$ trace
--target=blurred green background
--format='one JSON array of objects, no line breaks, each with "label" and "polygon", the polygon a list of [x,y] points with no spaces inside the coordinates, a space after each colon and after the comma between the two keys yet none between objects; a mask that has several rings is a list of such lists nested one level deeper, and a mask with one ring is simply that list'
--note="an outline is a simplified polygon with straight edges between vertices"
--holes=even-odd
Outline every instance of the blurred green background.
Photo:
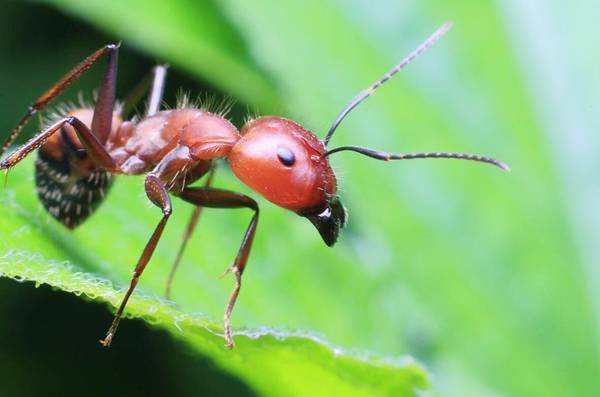
[{"label": "blurred green background", "polygon": [[[352,113],[335,134],[333,145],[361,145],[383,150],[479,152],[507,161],[514,171],[510,174],[468,162],[434,160],[387,164],[348,154],[331,159],[341,181],[341,197],[351,216],[336,248],[327,249],[309,223],[260,199],[262,217],[233,322],[235,326],[309,330],[344,348],[372,352],[384,357],[412,356],[427,368],[434,392],[446,396],[595,396],[600,393],[598,240],[600,233],[597,180],[600,85],[598,62],[600,8],[593,1],[558,2],[486,1],[329,1],[251,2],[234,0],[153,2],[50,1],[39,3],[4,2],[0,8],[0,136],[9,132],[31,101],[68,69],[104,43],[123,40],[120,56],[119,93],[124,94],[157,62],[170,62],[166,102],[173,104],[177,88],[237,98],[231,119],[240,127],[246,113],[275,114],[293,118],[322,136],[341,108],[360,90],[385,72],[448,18],[456,24],[448,35]],[[168,336],[137,321],[124,321],[110,354],[93,345],[112,315],[104,307],[64,294],[0,278],[0,372],[14,381],[1,383],[2,395],[102,394],[110,384],[134,394],[261,395],[261,391]],[[47,259],[64,260],[121,284],[129,281],[130,269],[160,215],[146,205],[140,178],[122,178],[96,215],[71,235],[52,222],[36,202],[31,176],[15,169],[6,189],[17,191],[20,204],[45,222],[40,227],[61,253]],[[230,282],[216,279],[233,258],[250,215],[244,211],[205,211],[175,282],[174,299],[185,311],[200,312],[218,321],[231,288]],[[140,285],[142,292],[159,295],[191,208],[177,201],[174,216]],[[217,185],[251,194],[223,164],[218,170]],[[101,70],[94,70],[65,95],[66,100],[96,87]],[[65,382],[59,372],[69,372],[78,382]],[[5,237],[0,254],[12,248]],[[292,391],[278,390],[273,395],[289,395]],[[32,121],[25,136],[37,129]]]}]

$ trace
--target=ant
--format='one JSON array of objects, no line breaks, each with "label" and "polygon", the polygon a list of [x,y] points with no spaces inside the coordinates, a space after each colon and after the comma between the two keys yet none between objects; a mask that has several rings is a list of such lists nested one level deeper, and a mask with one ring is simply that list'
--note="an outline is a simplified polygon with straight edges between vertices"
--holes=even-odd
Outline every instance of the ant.
[{"label": "ant", "polygon": [[[211,187],[215,159],[226,158],[234,174],[244,183],[271,202],[308,219],[315,227],[327,246],[333,246],[346,222],[346,212],[337,194],[337,181],[329,163],[329,156],[337,152],[350,151],[383,161],[425,158],[445,158],[471,160],[491,164],[509,172],[508,165],[492,158],[470,154],[437,152],[429,153],[394,154],[353,146],[343,146],[327,150],[327,146],[337,127],[353,109],[446,33],[451,28],[451,22],[446,22],[418,47],[385,75],[355,97],[340,113],[322,140],[296,122],[277,116],[260,117],[247,121],[240,131],[223,115],[189,105],[169,110],[159,110],[166,74],[166,66],[158,66],[134,89],[121,106],[116,106],[115,89],[119,45],[111,44],[102,47],[80,63],[33,103],[14,129],[0,151],[1,156],[16,138],[32,115],[41,110],[100,59],[106,57],[107,63],[95,104],[68,109],[54,119],[39,133],[0,163],[0,170],[9,170],[33,151],[39,148],[35,168],[36,189],[41,202],[51,215],[69,229],[74,229],[92,214],[105,197],[113,174],[134,175],[145,174],[145,192],[150,201],[162,211],[162,217],[148,241],[135,267],[130,285],[101,344],[109,348],[125,307],[156,247],[172,211],[170,194],[196,206],[168,280],[167,293],[184,248],[198,220],[201,207],[218,208],[248,208],[253,213],[234,262],[224,273],[234,273],[235,285],[224,312],[224,335],[228,349],[234,346],[231,332],[230,317],[241,287],[241,278],[246,266],[259,219],[258,203],[247,195]],[[148,89],[150,93],[145,113],[141,119],[125,120],[125,116]],[[202,187],[189,186],[206,174],[206,181]]]}]

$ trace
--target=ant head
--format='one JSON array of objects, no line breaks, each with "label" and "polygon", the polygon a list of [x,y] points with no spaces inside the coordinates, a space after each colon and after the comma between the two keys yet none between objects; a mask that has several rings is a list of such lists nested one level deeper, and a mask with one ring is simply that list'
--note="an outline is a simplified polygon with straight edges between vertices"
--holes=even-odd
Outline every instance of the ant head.
[{"label": "ant head", "polygon": [[317,229],[326,244],[330,246],[335,243],[340,229],[344,225],[346,217],[345,211],[336,195],[337,185],[336,178],[329,164],[324,144],[314,134],[292,121],[278,117],[261,117],[247,123],[241,130],[242,136],[234,146],[228,158],[232,170],[241,181],[278,206],[291,210],[309,219]]},{"label": "ant head", "polygon": [[452,22],[446,22],[412,52],[380,79],[354,97],[336,118],[323,140],[319,140],[314,134],[292,121],[278,117],[263,117],[249,122],[241,129],[242,136],[234,146],[229,156],[231,167],[240,180],[272,202],[280,206],[294,211],[312,221],[327,245],[333,245],[346,220],[346,213],[336,194],[337,184],[335,176],[329,164],[328,156],[343,151],[352,151],[375,159],[383,161],[426,158],[444,158],[470,160],[491,164],[508,171],[508,166],[502,162],[485,156],[459,153],[435,152],[394,154],[353,146],[343,146],[327,150],[327,146],[337,128],[347,115],[378,88],[407,65],[448,31]]}]

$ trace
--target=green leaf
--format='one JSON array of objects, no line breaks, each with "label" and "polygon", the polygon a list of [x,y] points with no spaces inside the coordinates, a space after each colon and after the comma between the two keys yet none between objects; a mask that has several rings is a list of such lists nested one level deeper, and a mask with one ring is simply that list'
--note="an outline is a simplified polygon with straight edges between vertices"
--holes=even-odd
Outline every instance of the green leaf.
[{"label": "green leaf", "polygon": [[[598,197],[590,183],[598,168],[594,133],[599,127],[593,104],[598,102],[597,54],[589,37],[597,37],[597,25],[588,6],[509,2],[407,2],[317,1],[255,2],[224,0],[215,3],[174,1],[129,8],[131,4],[52,0],[68,12],[77,15],[199,75],[250,104],[260,104],[263,111],[276,109],[321,134],[348,100],[391,67],[447,18],[455,20],[455,29],[352,113],[334,136],[332,145],[353,144],[394,151],[458,151],[486,153],[507,161],[515,172],[508,175],[488,167],[452,161],[381,163],[348,154],[332,157],[336,169],[343,170],[342,199],[350,210],[349,225],[335,249],[326,249],[308,223],[261,200],[262,216],[234,322],[254,328],[261,326],[312,329],[341,346],[372,350],[391,357],[411,353],[433,369],[438,388],[448,395],[542,395],[546,396],[595,395],[600,388],[598,346],[598,285],[595,264],[598,230],[595,207]],[[71,236],[51,223],[39,226],[51,229],[43,238],[19,242],[28,253],[41,252],[47,260],[67,260],[119,283],[127,283],[129,272],[159,215],[154,208],[144,209],[141,179],[122,178],[98,214]],[[219,318],[231,287],[214,279],[231,261],[250,214],[206,210],[176,282],[174,299],[185,312],[203,312],[210,318]],[[189,209],[178,205],[165,237],[140,285],[146,293],[162,294],[166,274],[182,232]],[[177,55],[147,39],[162,24],[177,31],[176,19],[161,17],[170,8],[192,16],[184,24],[180,42],[199,41],[222,54],[207,61],[195,57],[193,48],[169,41]],[[26,206],[26,223],[37,220],[30,197],[33,187],[24,185],[15,202]],[[217,184],[252,194],[221,169]],[[377,383],[378,376],[363,373],[345,378]],[[234,38],[235,45],[220,43],[223,29]],[[243,78],[231,73],[232,64],[247,70]],[[269,88],[261,98],[260,83]],[[201,53],[209,60],[213,51]]]},{"label": "green leaf", "polygon": [[[342,266],[352,272],[359,262],[364,276],[355,275],[352,285],[336,286],[335,294],[350,293],[362,300],[351,308],[360,314],[361,327],[349,327],[344,335],[330,328],[327,333],[350,343],[386,351],[411,351],[434,366],[449,394],[464,395],[468,386],[453,378],[470,379],[492,394],[561,396],[570,394],[591,395],[600,388],[597,328],[598,317],[585,279],[590,259],[582,259],[570,217],[568,189],[558,171],[563,163],[548,147],[556,140],[541,125],[547,116],[536,105],[548,97],[544,89],[528,90],[528,78],[546,74],[550,83],[579,74],[565,67],[557,77],[553,61],[568,58],[568,46],[556,48],[557,57],[538,63],[521,63],[513,48],[523,37],[509,35],[516,23],[526,32],[533,28],[544,45],[536,51],[544,55],[548,49],[542,16],[561,16],[560,7],[547,5],[502,7],[497,3],[463,1],[418,3],[317,1],[264,3],[260,6],[237,0],[221,0],[228,14],[238,25],[264,66],[274,77],[289,105],[288,115],[322,133],[344,103],[388,69],[447,18],[455,20],[455,29],[351,115],[333,138],[333,145],[351,144],[398,151],[453,151],[482,152],[506,160],[515,171],[509,176],[489,167],[457,162],[414,162],[403,164],[379,164],[350,155],[333,159],[344,172],[343,196],[350,210],[350,226],[340,248],[350,253]],[[563,130],[557,148],[577,147],[580,137],[569,139]],[[532,25],[527,18],[515,18],[523,7],[541,22]],[[589,34],[578,40],[573,32],[571,43],[586,42]],[[564,107],[554,106],[551,114],[560,116]],[[561,93],[553,96],[560,103]]]},{"label": "green leaf", "polygon": [[[135,294],[126,308],[128,317],[144,318],[149,324],[166,329],[196,352],[209,357],[224,370],[237,375],[261,395],[280,396],[279,390],[286,390],[287,395],[303,396],[307,395],[328,396],[338,393],[349,396],[394,395],[415,396],[418,391],[427,388],[426,374],[423,369],[410,358],[388,359],[365,353],[351,352],[332,345],[321,338],[310,333],[276,329],[266,326],[254,329],[241,329],[234,332],[236,347],[232,352],[225,348],[221,324],[200,314],[182,310],[172,303],[151,295]],[[113,225],[108,224],[112,219],[136,223],[136,216],[124,220],[115,204],[111,204],[116,211],[103,207],[105,220],[95,216],[88,233],[69,235],[46,216],[41,216],[34,208],[39,207],[29,193],[33,188],[30,176],[33,172],[32,161],[26,161],[10,174],[10,188],[0,194],[0,233],[3,237],[0,246],[0,276],[47,285],[91,299],[117,306],[122,298],[124,291],[115,289],[107,277],[112,275],[112,263],[103,268],[94,251],[89,251],[81,241],[92,237],[107,242],[102,249],[105,255],[114,257],[115,250]],[[137,196],[137,186],[117,182],[112,195]],[[130,257],[138,256],[140,246],[136,243],[127,246]],[[155,272],[149,272],[144,279],[163,278]],[[120,327],[127,327],[127,321],[123,321]],[[144,239],[146,233],[141,233],[139,239]]]}]

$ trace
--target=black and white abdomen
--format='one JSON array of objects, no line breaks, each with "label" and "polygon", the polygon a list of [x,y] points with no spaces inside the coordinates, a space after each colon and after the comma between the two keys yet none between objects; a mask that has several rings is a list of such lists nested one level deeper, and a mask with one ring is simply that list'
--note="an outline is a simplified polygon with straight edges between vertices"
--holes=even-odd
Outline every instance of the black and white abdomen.
[{"label": "black and white abdomen", "polygon": [[43,205],[50,214],[69,229],[73,229],[85,221],[100,205],[112,183],[111,175],[103,170],[94,170],[83,176],[72,170],[68,160],[57,160],[44,153],[44,150],[39,150],[35,165],[35,178],[36,188],[39,198]]}]

